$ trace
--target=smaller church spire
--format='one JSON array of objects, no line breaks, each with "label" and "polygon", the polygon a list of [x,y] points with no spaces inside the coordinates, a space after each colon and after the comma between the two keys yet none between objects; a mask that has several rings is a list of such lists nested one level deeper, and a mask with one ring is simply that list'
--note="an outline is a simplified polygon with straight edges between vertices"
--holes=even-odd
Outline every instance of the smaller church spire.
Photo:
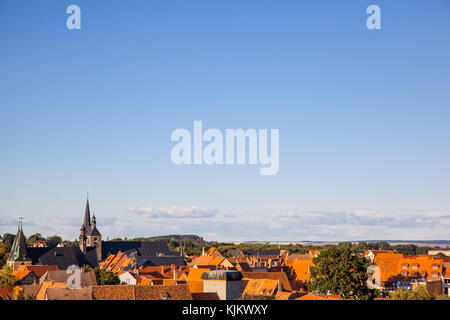
[{"label": "smaller church spire", "polygon": [[96,226],[96,219],[95,214],[93,214],[92,221],[92,228],[95,228]]},{"label": "smaller church spire", "polygon": [[25,239],[23,232],[22,226],[23,222],[23,217],[19,217],[18,222],[18,230],[8,258],[7,261],[12,263],[13,265],[13,262],[20,262],[31,261],[31,260],[28,255]]}]

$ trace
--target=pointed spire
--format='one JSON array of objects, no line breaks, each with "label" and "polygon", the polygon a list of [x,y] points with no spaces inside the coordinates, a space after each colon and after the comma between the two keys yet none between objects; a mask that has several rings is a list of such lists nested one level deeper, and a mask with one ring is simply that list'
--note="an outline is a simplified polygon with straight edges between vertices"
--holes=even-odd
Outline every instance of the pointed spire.
[{"label": "pointed spire", "polygon": [[7,260],[10,261],[29,261],[31,260],[28,256],[25,239],[22,228],[22,222],[23,218],[21,217],[20,216],[19,221],[18,230],[9,256]]},{"label": "pointed spire", "polygon": [[89,191],[88,189],[87,195],[87,199],[84,218],[83,224],[87,232],[90,229],[91,225],[90,209],[89,206],[89,200],[88,198],[90,189]]},{"label": "pointed spire", "polygon": [[95,214],[93,214],[92,219],[92,227],[95,228],[96,226],[96,219]]}]

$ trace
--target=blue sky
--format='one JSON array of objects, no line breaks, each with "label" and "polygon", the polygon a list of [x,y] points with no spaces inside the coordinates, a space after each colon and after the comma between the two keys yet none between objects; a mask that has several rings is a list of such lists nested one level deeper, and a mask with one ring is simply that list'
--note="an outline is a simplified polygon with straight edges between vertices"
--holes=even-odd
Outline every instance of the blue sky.
[{"label": "blue sky", "polygon": [[[450,211],[450,4],[447,0],[419,1],[270,1],[254,0],[80,1],[40,1],[1,0],[0,9],[0,233],[15,232],[17,216],[25,217],[25,233],[60,234],[72,240],[79,234],[87,188],[91,188],[90,200],[103,237],[196,233],[210,240],[296,240],[449,239]],[[175,166],[170,159],[172,130],[183,127],[192,131],[194,120],[202,120],[205,128],[280,128],[280,170],[276,176],[259,176],[259,166]],[[366,8],[372,3],[381,7],[382,31],[366,29]],[[81,6],[82,30],[66,29],[66,7],[72,4]]]}]

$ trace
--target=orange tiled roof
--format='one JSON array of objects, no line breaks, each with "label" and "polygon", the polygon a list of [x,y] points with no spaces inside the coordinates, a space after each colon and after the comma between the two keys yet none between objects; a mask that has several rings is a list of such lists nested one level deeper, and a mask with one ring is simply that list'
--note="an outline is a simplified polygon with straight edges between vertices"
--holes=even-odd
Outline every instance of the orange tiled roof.
[{"label": "orange tiled roof", "polygon": [[53,281],[46,281],[42,283],[40,288],[36,296],[36,300],[44,300],[46,295],[46,292],[47,288],[67,288],[66,283],[57,282]]},{"label": "orange tiled roof", "polygon": [[200,293],[204,291],[204,281],[202,280],[187,280],[187,284],[191,293]]},{"label": "orange tiled roof", "polygon": [[110,254],[105,261],[99,264],[101,268],[102,268],[116,272],[118,271],[132,262],[132,260],[128,257],[126,253],[120,251],[116,254]]},{"label": "orange tiled roof", "polygon": [[157,278],[161,278],[172,279],[174,278],[174,275],[178,280],[184,273],[188,273],[190,269],[188,266],[148,266],[138,270],[138,275],[143,277],[145,276],[149,276]]},{"label": "orange tiled roof", "polygon": [[146,286],[158,284],[163,284],[163,279],[161,278],[153,278],[149,277],[144,278],[138,277],[138,279],[137,284],[142,286]]},{"label": "orange tiled roof", "polygon": [[450,279],[450,262],[444,262],[443,264],[445,271],[444,278],[446,279]]},{"label": "orange tiled roof", "polygon": [[55,265],[22,265],[18,267],[17,271],[24,271],[29,270],[31,271],[39,278],[44,275],[47,271],[58,270],[59,270],[57,266]]},{"label": "orange tiled roof", "polygon": [[212,247],[208,249],[205,253],[206,255],[210,255],[216,251],[218,250],[214,247]]},{"label": "orange tiled roof", "polygon": [[286,266],[291,267],[291,271],[295,277],[295,279],[304,283],[309,282],[310,278],[310,268],[314,265],[312,261],[312,259],[308,260],[298,260],[288,261],[286,262]]},{"label": "orange tiled roof", "polygon": [[198,266],[201,265],[211,265],[211,260],[212,262],[215,258],[211,256],[199,256],[194,262],[194,264]]},{"label": "orange tiled roof", "polygon": [[224,262],[225,258],[221,257],[215,257],[215,258],[211,260],[210,264],[212,265],[216,265],[217,266]]},{"label": "orange tiled roof", "polygon": [[21,281],[26,278],[26,277],[32,273],[34,273],[30,270],[17,270],[12,272],[12,276],[13,274],[15,278],[15,280],[20,281]]},{"label": "orange tiled roof", "polygon": [[186,279],[190,281],[193,280],[201,280],[201,277],[205,271],[209,271],[209,269],[205,268],[191,268],[188,274]]},{"label": "orange tiled roof", "polygon": [[290,284],[286,275],[286,273],[282,272],[242,272],[243,278],[246,279],[263,279],[281,281],[282,286],[285,292],[286,291],[292,291],[291,285]]},{"label": "orange tiled roof", "polygon": [[298,295],[296,292],[288,292],[280,291],[282,292],[277,292],[275,296],[275,300],[292,300],[299,296]]},{"label": "orange tiled roof", "polygon": [[101,268],[105,268],[106,269],[114,258],[115,258],[115,254],[109,254],[105,260],[105,261],[99,263],[99,265]]},{"label": "orange tiled roof", "polygon": [[173,285],[186,284],[188,283],[184,280],[172,279],[163,279],[163,285]]},{"label": "orange tiled roof", "polygon": [[407,279],[424,277],[428,280],[436,280],[441,277],[443,269],[443,259],[439,258],[431,257],[427,255],[403,255],[403,254],[388,252],[390,253],[378,253],[374,259],[374,263],[380,268],[380,279],[382,282],[393,281],[400,278]]},{"label": "orange tiled roof", "polygon": [[315,295],[311,293],[309,293],[293,300],[345,300],[342,298],[338,295]]},{"label": "orange tiled roof", "polygon": [[370,254],[370,253],[374,253],[372,254],[376,255],[380,253],[398,253],[394,250],[368,250],[363,254],[366,256]]},{"label": "orange tiled roof", "polygon": [[278,280],[264,279],[249,279],[243,291],[243,295],[244,294],[252,296],[274,296],[278,287]]}]

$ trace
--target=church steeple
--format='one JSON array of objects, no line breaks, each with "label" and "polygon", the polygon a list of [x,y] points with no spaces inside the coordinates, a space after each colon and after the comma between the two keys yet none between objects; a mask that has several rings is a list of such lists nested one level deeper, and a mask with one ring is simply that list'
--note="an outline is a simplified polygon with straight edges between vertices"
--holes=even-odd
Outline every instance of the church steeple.
[{"label": "church steeple", "polygon": [[85,228],[86,231],[89,231],[91,227],[91,220],[90,213],[89,200],[88,195],[89,197],[89,190],[87,193],[87,198],[85,212],[83,224]]},{"label": "church steeple", "polygon": [[94,214],[91,220],[89,201],[89,190],[88,192],[85,211],[84,218],[82,226],[80,230],[80,235],[79,240],[80,250],[85,253],[93,248],[95,249],[98,261],[102,260],[102,241],[100,233],[96,227],[96,218]]},{"label": "church steeple", "polygon": [[24,264],[31,264],[31,259],[29,258],[26,246],[25,237],[23,233],[22,226],[22,216],[19,219],[19,224],[17,233],[9,256],[7,260],[7,265],[13,268],[13,269],[17,269],[19,265]]}]

